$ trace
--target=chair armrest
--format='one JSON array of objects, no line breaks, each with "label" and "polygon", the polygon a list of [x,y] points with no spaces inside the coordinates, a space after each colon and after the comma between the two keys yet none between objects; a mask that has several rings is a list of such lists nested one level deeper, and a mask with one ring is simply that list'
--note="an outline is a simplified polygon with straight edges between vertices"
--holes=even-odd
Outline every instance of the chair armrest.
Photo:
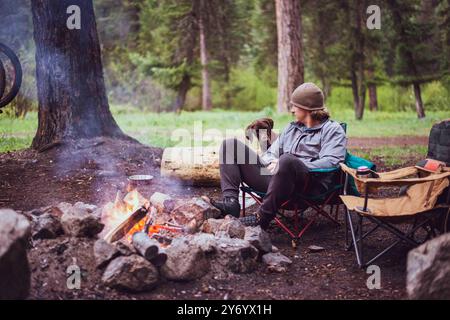
[{"label": "chair armrest", "polygon": [[334,167],[330,168],[318,168],[310,169],[309,172],[316,173],[327,173],[336,172],[341,169],[339,168],[341,167]]},{"label": "chair armrest", "polygon": [[403,178],[417,173],[418,169],[414,167],[408,167],[388,172],[382,173],[377,173],[379,176],[379,178],[360,178],[356,176],[356,169],[350,168],[344,164],[340,164],[342,170],[347,174],[351,176],[360,183],[369,185],[373,187],[386,186],[396,186],[411,185],[428,182],[440,179],[447,177],[450,177],[450,172],[446,172],[431,174],[429,176],[418,178]]}]

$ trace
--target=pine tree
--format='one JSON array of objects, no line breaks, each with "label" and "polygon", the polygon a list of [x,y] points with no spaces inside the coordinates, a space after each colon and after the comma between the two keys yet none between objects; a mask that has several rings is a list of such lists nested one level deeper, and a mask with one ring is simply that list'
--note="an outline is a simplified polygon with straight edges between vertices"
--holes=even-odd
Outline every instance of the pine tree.
[{"label": "pine tree", "polygon": [[425,111],[421,93],[421,84],[440,78],[439,61],[440,44],[437,38],[438,33],[436,29],[435,8],[433,1],[427,0],[415,1],[407,0],[388,0],[389,7],[391,12],[393,24],[395,29],[395,37],[391,40],[396,49],[396,56],[394,69],[396,76],[395,82],[401,85],[412,85],[415,98],[415,105],[418,118],[425,118]]}]

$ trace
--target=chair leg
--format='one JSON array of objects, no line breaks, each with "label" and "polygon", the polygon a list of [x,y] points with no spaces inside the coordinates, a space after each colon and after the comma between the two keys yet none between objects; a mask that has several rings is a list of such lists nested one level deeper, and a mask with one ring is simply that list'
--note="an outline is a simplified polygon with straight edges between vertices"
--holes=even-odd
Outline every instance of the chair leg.
[{"label": "chair leg", "polygon": [[364,263],[363,252],[363,218],[360,214],[359,217],[359,242],[357,245],[359,246],[359,250],[360,254],[361,263],[360,267],[363,267]]},{"label": "chair leg", "polygon": [[357,244],[357,237],[353,223],[350,212],[346,207],[346,217],[351,235],[354,249],[357,261],[358,266],[360,267],[364,266],[363,265],[360,254],[359,248]]},{"label": "chair leg", "polygon": [[298,205],[296,204],[294,208],[294,230],[295,234],[298,234],[299,232],[299,226]]},{"label": "chair leg", "polygon": [[242,208],[243,206],[242,211],[242,213],[245,218],[246,213],[245,212],[246,208],[245,203],[246,202],[245,199],[245,193],[246,195],[245,191],[242,191],[242,204],[243,202]]},{"label": "chair leg", "polygon": [[[346,210],[347,221],[346,223],[349,227],[352,238],[351,243],[349,248],[353,247],[355,251],[357,262],[359,267],[364,268],[371,264],[391,250],[395,246],[403,241],[413,246],[418,244],[413,238],[415,232],[429,223],[429,219],[426,220],[420,223],[415,223],[409,231],[404,233],[395,227],[388,223],[371,216],[365,217],[375,224],[375,227],[364,233],[363,222],[364,216],[358,214],[358,220],[356,229],[351,217],[350,211]],[[363,249],[364,251],[363,240],[374,231],[380,227],[381,227],[398,237],[395,241],[374,256],[365,261],[364,262]]]}]

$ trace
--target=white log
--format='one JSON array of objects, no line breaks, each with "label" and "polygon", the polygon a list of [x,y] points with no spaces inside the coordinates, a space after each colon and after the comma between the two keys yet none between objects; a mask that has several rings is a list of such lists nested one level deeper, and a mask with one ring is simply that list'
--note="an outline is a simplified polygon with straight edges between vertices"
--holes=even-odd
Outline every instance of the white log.
[{"label": "white log", "polygon": [[185,184],[216,186],[220,185],[219,162],[219,146],[214,147],[180,147],[166,148],[163,154],[161,164],[161,177],[167,177],[174,178]]}]

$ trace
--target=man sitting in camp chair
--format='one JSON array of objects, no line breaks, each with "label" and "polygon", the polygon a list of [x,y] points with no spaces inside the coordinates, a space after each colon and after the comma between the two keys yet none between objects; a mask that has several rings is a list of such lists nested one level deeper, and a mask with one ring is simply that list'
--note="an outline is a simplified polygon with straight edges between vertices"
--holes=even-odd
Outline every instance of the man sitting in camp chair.
[{"label": "man sitting in camp chair", "polygon": [[220,166],[221,186],[223,197],[222,201],[211,201],[224,215],[229,214],[236,217],[240,216],[240,207],[238,199],[240,184],[243,182],[253,189],[266,193],[261,206],[256,215],[240,218],[245,225],[260,225],[263,229],[267,228],[283,203],[288,200],[295,194],[313,188],[326,188],[332,181],[311,181],[316,186],[306,185],[311,169],[336,167],[345,160],[347,139],[344,130],[339,123],[329,119],[330,115],[324,104],[324,96],[320,88],[311,83],[304,83],[295,89],[291,97],[291,112],[295,118],[282,132],[266,152],[259,156],[244,143],[236,139],[227,139],[223,141],[220,150]]}]

